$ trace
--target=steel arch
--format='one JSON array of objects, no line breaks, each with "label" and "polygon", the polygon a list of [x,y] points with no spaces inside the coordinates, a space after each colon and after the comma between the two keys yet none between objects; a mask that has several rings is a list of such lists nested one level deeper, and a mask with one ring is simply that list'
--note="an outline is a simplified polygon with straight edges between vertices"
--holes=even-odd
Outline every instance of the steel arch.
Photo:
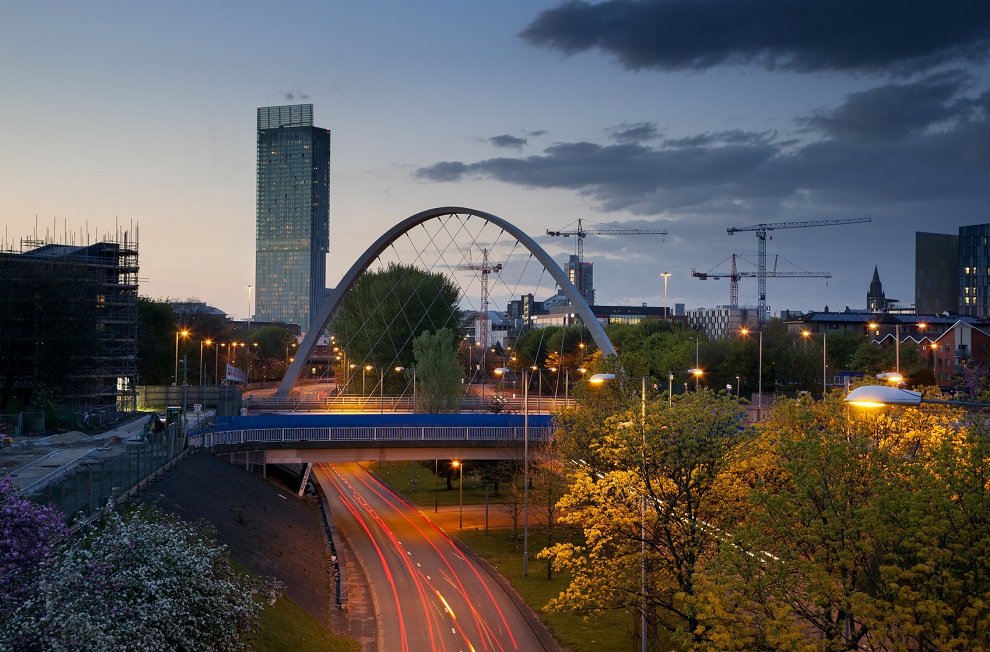
[{"label": "steel arch", "polygon": [[275,393],[275,398],[287,398],[294,387],[310,355],[314,352],[320,335],[330,322],[342,299],[373,261],[397,239],[414,227],[429,220],[448,215],[464,215],[478,217],[498,226],[514,237],[530,251],[551,275],[570,301],[574,310],[581,318],[599,349],[606,355],[613,355],[617,352],[586,302],[556,262],[528,235],[504,219],[488,213],[462,207],[439,207],[418,213],[393,226],[365,251],[343,277],[338,285],[333,289],[313,320],[294,359]]}]

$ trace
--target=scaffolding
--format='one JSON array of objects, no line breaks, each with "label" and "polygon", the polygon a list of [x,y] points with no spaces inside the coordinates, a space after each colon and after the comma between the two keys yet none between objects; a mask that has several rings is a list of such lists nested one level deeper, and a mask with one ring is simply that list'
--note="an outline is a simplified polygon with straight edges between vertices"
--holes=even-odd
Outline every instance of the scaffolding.
[{"label": "scaffolding", "polygon": [[[78,315],[63,315],[66,319],[78,317],[73,326],[94,345],[75,356],[65,375],[63,399],[72,410],[87,423],[100,423],[117,413],[135,411],[137,402],[138,304],[138,237],[119,227],[113,238],[109,234],[93,244],[80,245],[59,243],[49,238],[21,238],[19,251],[0,251],[0,261],[6,273],[28,279],[46,278],[60,287],[60,292],[85,309]],[[37,352],[43,344],[30,336],[30,328],[14,328],[3,343],[36,352],[19,358],[6,357],[3,363],[37,366],[42,358]],[[37,292],[28,282],[21,289],[14,282],[8,292]],[[19,369],[22,378],[37,377],[37,371]],[[37,317],[14,315],[23,325]],[[11,336],[22,341],[11,341]]]}]

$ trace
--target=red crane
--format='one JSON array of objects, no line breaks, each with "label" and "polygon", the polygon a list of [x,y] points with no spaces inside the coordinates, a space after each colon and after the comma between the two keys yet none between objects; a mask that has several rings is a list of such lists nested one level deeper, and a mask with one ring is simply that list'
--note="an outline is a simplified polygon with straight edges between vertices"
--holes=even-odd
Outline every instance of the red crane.
[{"label": "red crane", "polygon": [[[730,279],[730,306],[738,306],[738,279],[746,277],[760,277],[759,272],[737,272],[736,254],[731,255],[731,271],[728,275],[711,272],[699,272],[692,270],[691,275],[701,280],[713,279],[718,280],[725,277]],[[765,277],[782,278],[831,278],[831,274],[827,272],[777,272],[777,257],[775,257],[773,270],[765,273]]]}]

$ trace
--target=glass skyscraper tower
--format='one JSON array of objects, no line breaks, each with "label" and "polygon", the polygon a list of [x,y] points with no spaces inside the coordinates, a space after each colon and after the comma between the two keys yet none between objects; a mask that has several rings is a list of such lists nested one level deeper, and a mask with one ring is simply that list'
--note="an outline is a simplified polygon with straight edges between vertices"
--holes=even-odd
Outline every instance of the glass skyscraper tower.
[{"label": "glass skyscraper tower", "polygon": [[311,319],[323,302],[326,292],[326,257],[329,246],[330,198],[330,130],[313,127],[313,104],[261,107],[257,108],[256,277],[256,320],[298,324],[303,331],[309,330]]}]

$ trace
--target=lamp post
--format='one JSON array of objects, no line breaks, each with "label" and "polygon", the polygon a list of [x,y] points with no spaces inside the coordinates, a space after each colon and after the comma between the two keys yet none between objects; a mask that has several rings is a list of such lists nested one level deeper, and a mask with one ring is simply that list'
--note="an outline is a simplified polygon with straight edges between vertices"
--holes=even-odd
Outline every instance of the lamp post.
[{"label": "lamp post", "polygon": [[[762,353],[763,331],[759,330],[759,352],[758,363],[759,367],[758,372],[758,410],[759,420],[762,420]],[[750,332],[749,328],[744,328],[739,331],[742,335],[747,336]]]},{"label": "lamp post", "polygon": [[918,407],[923,403],[990,408],[988,403],[952,400],[932,399],[924,398],[920,392],[913,391],[887,385],[863,385],[849,392],[844,399],[844,402],[860,407],[866,407],[871,408],[893,406],[903,406]]},{"label": "lamp post", "polygon": [[372,365],[368,364],[370,365],[365,365],[362,369],[362,396],[367,396],[366,389],[366,372],[373,369]]},{"label": "lamp post", "polygon": [[[827,332],[823,331],[823,381],[822,385],[823,393],[823,400],[827,393]],[[801,333],[803,337],[807,338],[811,336],[811,332],[807,330],[803,330]]]},{"label": "lamp post", "polygon": [[200,386],[204,385],[203,381],[203,377],[205,374],[205,369],[203,357],[203,348],[204,344],[208,346],[213,344],[211,339],[201,341],[200,349]]},{"label": "lamp post", "polygon": [[[643,475],[644,489],[641,495],[640,507],[641,515],[641,530],[640,534],[641,544],[641,615],[640,621],[641,631],[641,652],[648,652],[647,593],[647,565],[646,542],[646,508],[647,500],[646,489],[647,485],[646,452],[646,399],[647,377],[643,376],[641,380],[641,453],[643,467],[642,471]],[[602,373],[604,374],[594,374],[588,381],[594,385],[598,385],[615,379],[615,374]],[[671,373],[668,378],[673,378]]]},{"label": "lamp post", "polygon": [[218,373],[219,348],[220,346],[219,341],[214,343],[215,355],[215,365],[214,384],[220,385]]},{"label": "lamp post", "polygon": [[704,373],[700,367],[699,348],[700,338],[697,336],[692,336],[688,339],[693,339],[696,344],[696,366],[688,371],[695,376],[696,384],[696,392],[699,391],[700,376]]},{"label": "lamp post", "polygon": [[664,317],[665,319],[669,318],[667,306],[667,285],[668,279],[672,274],[668,272],[664,272],[660,274],[662,275],[664,282]]},{"label": "lamp post", "polygon": [[459,529],[463,529],[463,463],[458,461],[453,461],[452,464],[456,467],[458,467],[460,472],[459,479]]},{"label": "lamp post", "polygon": [[173,385],[178,385],[178,351],[179,339],[180,335],[184,338],[188,337],[190,333],[188,330],[176,331],[175,352],[175,366],[174,381]]},{"label": "lamp post", "polygon": [[[528,577],[528,533],[529,511],[529,461],[528,452],[529,430],[529,403],[528,395],[529,381],[527,375],[527,369],[522,367],[523,387],[524,415],[524,527],[523,573],[524,577]],[[495,373],[500,375],[509,373],[510,369],[505,367],[501,367],[494,370]]]},{"label": "lamp post", "polygon": [[[412,393],[413,401],[413,405],[412,412],[415,413],[416,411],[416,369],[414,366],[412,369],[413,380]],[[394,370],[398,373],[408,370],[404,367],[400,366],[396,366]]]},{"label": "lamp post", "polygon": [[739,375],[736,376],[737,384],[737,388],[736,386],[737,392],[737,401],[740,397],[741,383],[741,379]]}]

